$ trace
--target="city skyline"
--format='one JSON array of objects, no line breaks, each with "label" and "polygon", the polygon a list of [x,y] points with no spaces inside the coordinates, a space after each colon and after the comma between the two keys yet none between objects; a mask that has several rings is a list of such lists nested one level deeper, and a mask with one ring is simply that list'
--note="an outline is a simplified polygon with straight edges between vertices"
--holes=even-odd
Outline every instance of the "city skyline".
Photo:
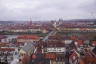
[{"label": "city skyline", "polygon": [[63,20],[70,19],[96,19],[96,9],[95,4],[96,6],[96,0],[57,0],[59,1],[54,0],[50,1],[52,0],[13,0],[15,1],[11,0],[0,0],[0,21],[4,20],[5,21],[10,20],[8,21],[13,20],[21,20],[23,21],[30,20],[30,16],[32,19],[33,20],[58,20],[60,18],[65,19]]}]

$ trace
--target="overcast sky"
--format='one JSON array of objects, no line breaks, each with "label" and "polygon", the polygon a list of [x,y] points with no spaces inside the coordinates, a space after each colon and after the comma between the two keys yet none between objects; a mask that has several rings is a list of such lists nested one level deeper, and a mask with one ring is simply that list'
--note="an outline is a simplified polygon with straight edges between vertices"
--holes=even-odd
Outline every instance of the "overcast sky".
[{"label": "overcast sky", "polygon": [[52,20],[60,18],[67,19],[83,19],[87,18],[89,19],[96,18],[96,0],[0,0],[0,20],[30,20],[30,16],[32,19],[33,20]]}]

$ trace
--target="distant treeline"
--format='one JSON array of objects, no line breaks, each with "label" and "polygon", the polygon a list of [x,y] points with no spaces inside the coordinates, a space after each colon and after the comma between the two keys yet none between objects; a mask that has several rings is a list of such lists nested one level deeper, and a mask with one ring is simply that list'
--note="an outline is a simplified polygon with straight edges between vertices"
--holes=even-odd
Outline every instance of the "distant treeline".
[{"label": "distant treeline", "polygon": [[35,35],[42,36],[42,37],[47,35],[47,33],[43,33],[38,31],[39,32],[34,33],[30,32],[14,32],[2,31],[1,33],[0,31],[0,35]]}]

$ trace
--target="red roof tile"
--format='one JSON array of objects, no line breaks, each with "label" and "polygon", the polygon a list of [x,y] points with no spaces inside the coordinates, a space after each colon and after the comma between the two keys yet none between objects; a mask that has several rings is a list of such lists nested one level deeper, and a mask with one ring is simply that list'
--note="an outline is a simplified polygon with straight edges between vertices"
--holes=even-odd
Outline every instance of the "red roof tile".
[{"label": "red roof tile", "polygon": [[17,37],[19,39],[40,39],[40,37],[35,35],[22,35]]},{"label": "red roof tile", "polygon": [[4,43],[0,42],[0,46],[2,47],[9,46],[11,44],[9,43]]},{"label": "red roof tile", "polygon": [[0,48],[0,51],[15,51],[15,48]]}]

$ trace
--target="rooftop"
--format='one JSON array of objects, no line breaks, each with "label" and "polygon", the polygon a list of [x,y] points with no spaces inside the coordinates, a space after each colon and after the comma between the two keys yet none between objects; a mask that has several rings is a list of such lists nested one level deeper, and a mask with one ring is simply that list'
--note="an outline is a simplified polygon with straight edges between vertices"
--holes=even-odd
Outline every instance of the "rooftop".
[{"label": "rooftop", "polygon": [[16,38],[20,39],[40,39],[40,37],[36,35],[21,35]]}]

